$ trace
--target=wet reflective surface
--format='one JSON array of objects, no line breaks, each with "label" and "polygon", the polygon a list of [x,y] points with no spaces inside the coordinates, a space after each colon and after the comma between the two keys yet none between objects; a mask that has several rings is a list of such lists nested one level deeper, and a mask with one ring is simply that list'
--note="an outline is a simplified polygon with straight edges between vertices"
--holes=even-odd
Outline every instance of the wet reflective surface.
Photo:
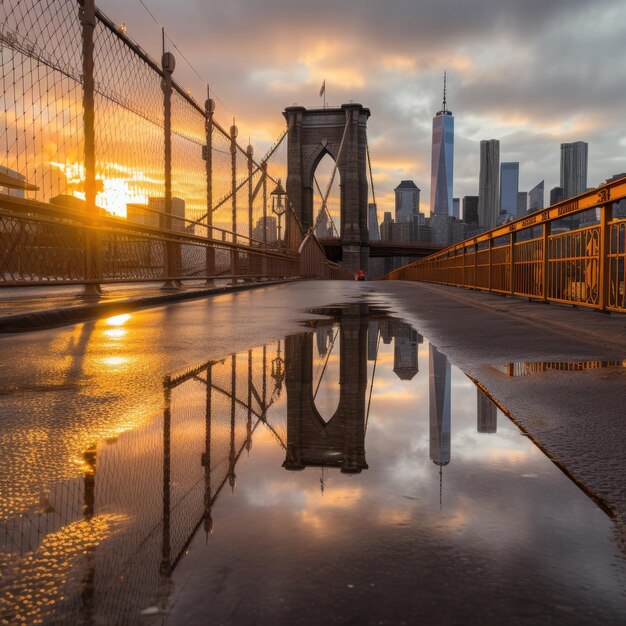
[{"label": "wet reflective surface", "polygon": [[626,367],[626,360],[588,360],[586,361],[563,361],[515,362],[496,368],[501,372],[511,377],[518,376],[525,376],[552,371],[580,371],[602,369],[609,369],[622,368]]},{"label": "wet reflective surface", "polygon": [[[139,624],[502,623],[619,623],[626,620],[626,567],[614,538],[613,522],[531,442],[446,356],[444,347],[433,346],[413,327],[377,306],[361,303],[324,308],[302,331],[209,360],[187,362],[179,341],[148,342],[134,327],[132,315],[120,316],[50,334],[49,364],[41,353],[31,376],[4,377],[0,415],[0,516],[0,623]],[[58,348],[67,356],[65,363],[53,361]]]}]

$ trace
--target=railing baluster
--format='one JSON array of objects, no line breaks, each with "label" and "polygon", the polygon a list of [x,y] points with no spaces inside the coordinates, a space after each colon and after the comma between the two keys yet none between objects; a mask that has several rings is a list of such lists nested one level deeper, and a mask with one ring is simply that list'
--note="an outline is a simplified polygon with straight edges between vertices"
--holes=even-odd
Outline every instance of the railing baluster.
[{"label": "railing baluster", "polygon": [[609,275],[609,253],[611,242],[611,234],[610,223],[612,220],[612,203],[601,205],[600,212],[600,229],[598,269],[599,277],[599,309],[605,312],[609,302],[609,290],[610,286]]}]

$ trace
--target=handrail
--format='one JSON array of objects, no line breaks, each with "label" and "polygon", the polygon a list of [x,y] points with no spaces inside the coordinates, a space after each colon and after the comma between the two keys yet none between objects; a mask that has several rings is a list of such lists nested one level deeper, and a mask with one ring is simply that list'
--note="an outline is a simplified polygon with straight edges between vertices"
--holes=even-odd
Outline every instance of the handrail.
[{"label": "handrail", "polygon": [[[390,280],[410,280],[437,283],[535,299],[590,307],[598,310],[626,312],[626,219],[613,219],[613,205],[626,198],[626,177],[607,183],[589,191],[446,248],[441,251],[390,272],[384,278]],[[579,214],[590,209],[599,209],[600,221],[562,232],[552,232],[552,225],[564,218]],[[534,228],[541,228],[541,235],[521,240],[519,234]]]},{"label": "handrail", "polygon": [[484,232],[476,236],[445,248],[438,253],[422,259],[424,261],[448,254],[465,246],[479,243],[491,240],[539,225],[548,221],[552,221],[580,213],[586,210],[608,203],[613,203],[626,197],[626,177],[603,185],[567,200],[562,201],[544,209]]}]

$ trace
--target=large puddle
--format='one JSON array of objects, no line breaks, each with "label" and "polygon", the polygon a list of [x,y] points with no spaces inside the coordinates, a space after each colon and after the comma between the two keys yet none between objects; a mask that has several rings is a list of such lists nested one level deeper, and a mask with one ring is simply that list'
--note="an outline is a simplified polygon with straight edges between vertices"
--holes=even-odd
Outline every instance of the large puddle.
[{"label": "large puddle", "polygon": [[[624,561],[615,541],[612,521],[439,350],[410,325],[372,305],[360,303],[323,309],[304,331],[215,361],[191,363],[158,381],[146,380],[143,407],[151,413],[138,417],[136,404],[125,402],[123,377],[115,379],[117,410],[123,423],[113,432],[93,430],[92,440],[64,426],[66,404],[53,409],[54,426],[63,432],[63,442],[50,449],[50,405],[57,390],[71,391],[71,379],[50,388],[33,380],[28,397],[32,428],[13,442],[3,437],[0,623],[139,624],[351,624],[618,623],[626,619]],[[543,368],[514,363],[505,373],[522,376]],[[3,391],[9,405],[18,406],[21,389]],[[110,340],[124,325],[124,315],[109,324]],[[108,400],[101,383],[92,390],[106,408]]]}]

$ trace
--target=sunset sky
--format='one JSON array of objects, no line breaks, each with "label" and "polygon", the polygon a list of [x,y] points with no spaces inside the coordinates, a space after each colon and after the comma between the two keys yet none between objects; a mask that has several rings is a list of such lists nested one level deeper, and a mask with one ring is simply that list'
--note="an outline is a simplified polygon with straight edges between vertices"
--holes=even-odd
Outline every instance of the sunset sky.
[{"label": "sunset sky", "polygon": [[[225,126],[235,114],[242,138],[250,136],[258,154],[264,152],[285,125],[281,112],[288,105],[320,106],[319,87],[325,78],[329,104],[357,101],[370,108],[369,136],[381,220],[383,211],[392,209],[394,188],[401,179],[412,178],[422,191],[422,210],[429,210],[431,118],[441,106],[442,71],[448,70],[448,104],[456,119],[454,196],[477,195],[479,140],[493,138],[501,140],[501,161],[520,161],[520,191],[527,190],[544,178],[547,192],[559,182],[559,143],[578,140],[589,141],[589,187],[626,170],[625,74],[623,61],[626,50],[626,4],[621,0],[591,2],[583,0],[443,0],[434,4],[414,0],[331,2],[232,0],[225,2],[194,0],[143,0],[218,98],[217,118]],[[100,0],[97,5],[117,23],[126,22],[129,34],[156,58],[160,58],[160,28],[137,0]],[[189,67],[176,49],[176,79],[203,103],[205,84]]]}]

